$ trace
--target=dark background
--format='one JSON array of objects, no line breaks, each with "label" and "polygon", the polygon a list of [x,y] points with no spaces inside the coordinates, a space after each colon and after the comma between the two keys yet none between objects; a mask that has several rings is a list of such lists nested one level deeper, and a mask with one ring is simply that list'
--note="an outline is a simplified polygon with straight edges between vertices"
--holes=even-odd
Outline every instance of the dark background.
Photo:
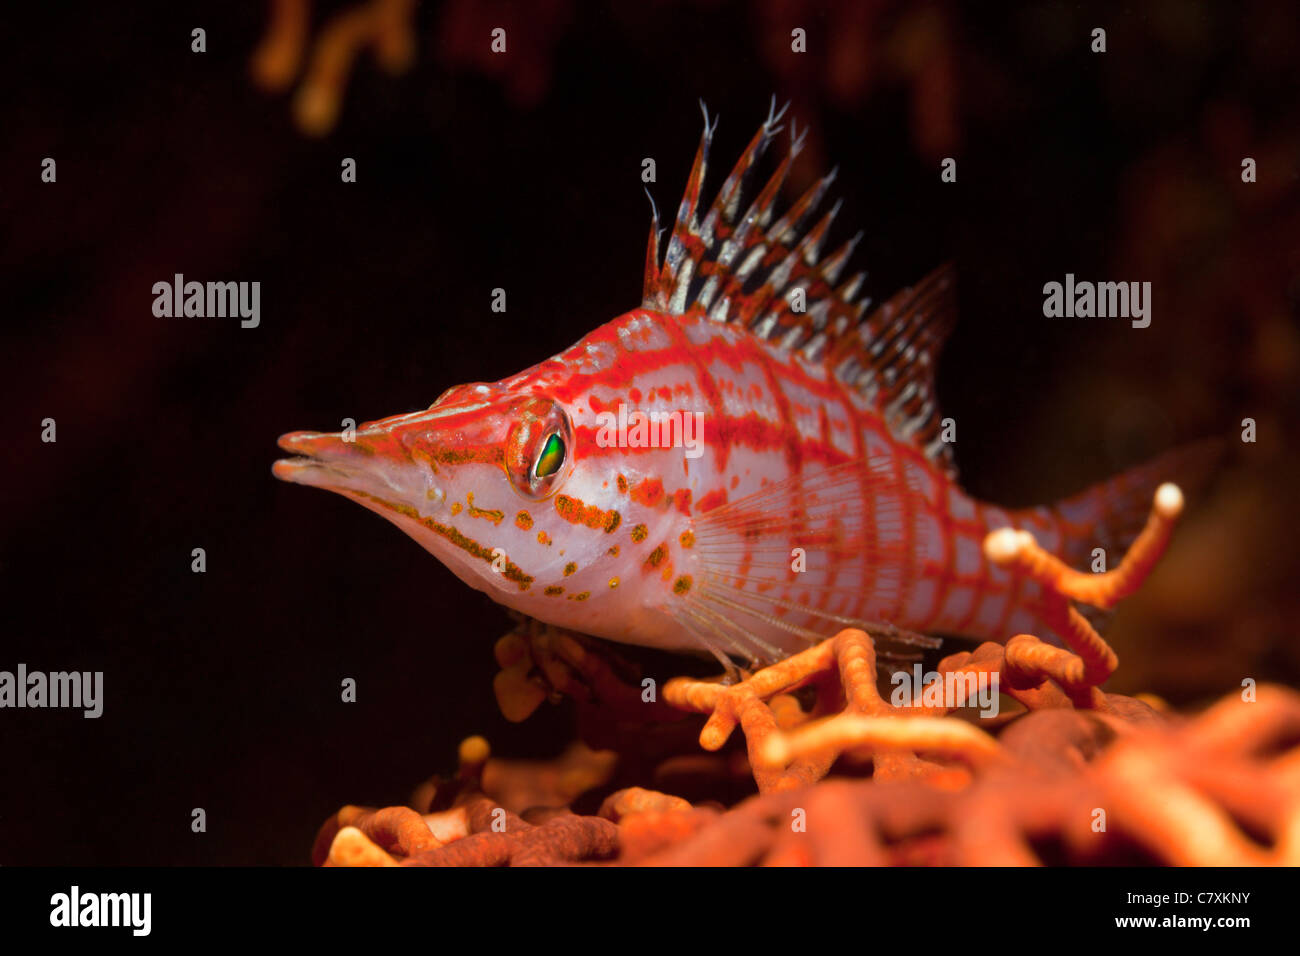
[{"label": "dark background", "polygon": [[[363,50],[344,86],[337,125],[313,135],[294,118],[294,91],[255,81],[248,66],[271,17],[263,4],[12,5],[2,164],[4,508],[0,509],[0,669],[104,670],[106,705],[98,721],[67,711],[0,710],[0,863],[305,863],[316,827],[341,804],[400,804],[423,777],[453,768],[457,741],[482,732],[500,755],[552,756],[573,736],[567,706],[546,707],[522,726],[505,723],[491,694],[492,644],[509,620],[392,527],[345,500],[272,480],[276,435],[423,408],[453,383],[498,379],[543,359],[638,302],[648,220],[640,160],[657,159],[659,208],[674,210],[700,131],[697,97],[721,115],[709,195],[778,95],[812,132],[786,200],[834,163],[845,205],[831,240],[866,231],[854,261],[878,300],[948,259],[959,271],[961,318],[940,367],[939,394],[958,425],[957,460],[971,492],[1013,506],[1058,498],[1178,442],[1213,433],[1236,439],[1243,416],[1256,417],[1261,434],[1196,501],[1166,565],[1109,632],[1124,660],[1113,689],[1153,691],[1190,708],[1252,678],[1300,683],[1294,627],[1297,315],[1300,292],[1300,144],[1295,76],[1300,40],[1294,3],[1146,4],[641,3],[612,6],[458,1],[420,6],[410,20],[414,63],[394,76]],[[1154,323],[1043,319],[1041,286],[1069,271],[1081,278],[1154,282]],[[195,280],[261,281],[261,327],[243,330],[236,319],[155,319],[151,286],[179,272]],[[327,23],[364,3],[313,4],[307,54]],[[508,54],[487,53],[494,26],[507,28]],[[939,182],[941,157],[958,158],[958,183]],[[1108,53],[1088,52],[1092,27],[1108,29]],[[1259,183],[1240,182],[1242,156],[1259,161]],[[359,182],[340,183],[341,158],[357,159]],[[342,678],[358,680],[358,703],[339,702]],[[40,443],[42,418],[57,419],[58,444]],[[808,30],[808,53],[789,52],[793,27]],[[207,810],[208,833],[190,833],[191,808]],[[489,311],[494,286],[508,290],[507,314]],[[56,185],[39,181],[44,156],[58,160]],[[207,53],[190,52],[192,27],[207,29]],[[193,547],[207,549],[207,573],[190,573]]]}]

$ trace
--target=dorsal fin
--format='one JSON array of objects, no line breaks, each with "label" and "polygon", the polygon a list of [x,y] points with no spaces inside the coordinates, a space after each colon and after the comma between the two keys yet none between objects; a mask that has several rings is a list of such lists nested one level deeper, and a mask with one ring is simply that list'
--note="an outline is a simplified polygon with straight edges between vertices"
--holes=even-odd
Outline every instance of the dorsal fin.
[{"label": "dorsal fin", "polygon": [[826,349],[826,360],[837,377],[853,385],[876,404],[892,433],[913,443],[953,479],[956,475],[951,443],[941,439],[941,420],[934,381],[938,353],[955,323],[955,281],[951,266],[946,264],[931,272],[915,286],[906,288],[889,299],[856,328],[840,336]]},{"label": "dorsal fin", "polygon": [[[818,206],[836,175],[834,170],[814,184],[782,217],[772,223],[776,197],[803,142],[792,123],[790,149],[764,187],[745,205],[748,179],[778,131],[785,107],[776,112],[774,99],[768,116],[742,154],[706,212],[701,216],[703,183],[716,120],[711,124],[703,102],[704,130],[661,264],[659,216],[654,208],[646,259],[642,307],[673,315],[698,314],[715,321],[739,323],[762,338],[811,361],[825,362],[835,375],[871,401],[896,437],[913,442],[942,470],[955,477],[950,444],[940,440],[940,421],[934,386],[937,353],[955,320],[955,284],[950,267],[940,267],[913,287],[903,290],[863,319],[871,299],[856,297],[865,275],[859,272],[837,286],[840,274],[862,234],[858,233],[823,261],[820,248],[840,206],[839,202],[813,223]],[[792,308],[802,289],[803,310]]]}]

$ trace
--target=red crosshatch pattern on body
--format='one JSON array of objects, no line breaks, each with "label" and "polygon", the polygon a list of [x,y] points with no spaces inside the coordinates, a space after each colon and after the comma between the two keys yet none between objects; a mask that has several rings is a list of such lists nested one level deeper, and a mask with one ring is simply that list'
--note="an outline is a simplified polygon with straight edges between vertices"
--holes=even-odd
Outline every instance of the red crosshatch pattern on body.
[{"label": "red crosshatch pattern on body", "polygon": [[[597,328],[564,352],[501,382],[451,388],[428,410],[363,425],[354,447],[341,447],[336,436],[297,432],[281,442],[310,461],[278,465],[282,476],[342,491],[401,526],[470,583],[522,612],[559,626],[615,640],[765,662],[786,656],[851,624],[886,632],[949,633],[999,640],[1040,625],[1037,586],[986,561],[981,542],[999,527],[1031,529],[1043,546],[1071,561],[1119,513],[1116,502],[1148,501],[1153,474],[1118,480],[1055,508],[1013,511],[974,501],[956,485],[951,446],[944,438],[933,380],[939,349],[955,321],[955,286],[948,268],[940,268],[873,310],[857,295],[862,276],[839,280],[856,238],[823,259],[820,251],[839,206],[810,222],[833,177],[821,178],[778,219],[775,200],[801,142],[791,129],[790,148],[763,188],[747,203],[743,186],[780,129],[775,111],[756,133],[710,206],[701,199],[713,127],[705,116],[705,131],[664,250],[656,211],[646,255],[642,305]],[[698,423],[696,456],[687,454],[688,433],[680,426],[674,440],[634,441],[609,429],[621,414]],[[561,435],[554,473],[532,473],[542,439]],[[474,516],[517,514],[532,497],[531,521],[467,521]],[[509,556],[510,579],[487,567],[495,553]]]}]

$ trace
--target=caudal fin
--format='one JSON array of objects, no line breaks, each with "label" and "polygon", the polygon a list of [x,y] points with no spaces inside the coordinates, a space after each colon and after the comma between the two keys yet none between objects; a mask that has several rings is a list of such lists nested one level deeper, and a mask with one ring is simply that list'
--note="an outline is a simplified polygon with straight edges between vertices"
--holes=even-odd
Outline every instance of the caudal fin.
[{"label": "caudal fin", "polygon": [[1118,563],[1147,520],[1156,488],[1167,480],[1177,483],[1187,496],[1193,497],[1207,482],[1224,453],[1224,443],[1217,439],[1206,439],[1171,450],[1150,461],[1093,486],[1078,494],[1043,509],[1061,529],[1063,542],[1059,556],[1072,567],[1083,571],[1091,566],[1094,549],[1104,548],[1109,568]]}]

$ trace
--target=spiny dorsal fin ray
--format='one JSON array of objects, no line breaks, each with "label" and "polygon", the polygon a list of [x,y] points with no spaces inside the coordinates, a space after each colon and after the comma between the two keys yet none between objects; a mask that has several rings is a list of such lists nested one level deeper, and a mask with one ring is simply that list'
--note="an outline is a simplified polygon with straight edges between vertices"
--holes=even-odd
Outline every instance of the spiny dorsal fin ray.
[{"label": "spiny dorsal fin ray", "polygon": [[892,432],[911,441],[950,476],[955,477],[951,443],[941,440],[942,428],[934,382],[938,353],[955,323],[955,281],[950,264],[933,271],[916,285],[901,291],[869,315],[865,321],[842,336],[827,350],[826,361],[841,380],[851,383],[876,402]]},{"label": "spiny dorsal fin ray", "polygon": [[[710,204],[703,201],[703,182],[717,119],[711,121],[703,102],[704,130],[661,264],[659,216],[654,212],[646,258],[642,307],[673,315],[697,313],[715,321],[736,323],[781,348],[827,364],[834,374],[869,399],[896,437],[913,442],[942,470],[955,477],[950,444],[940,440],[941,426],[934,385],[937,355],[955,320],[955,283],[949,266],[937,269],[915,286],[904,290],[864,317],[872,302],[857,297],[864,276],[860,273],[837,286],[843,268],[860,238],[861,232],[823,260],[820,252],[840,203],[818,218],[817,211],[836,175],[835,169],[815,183],[773,223],[775,201],[803,141],[792,120],[790,147],[775,172],[747,206],[746,194],[755,169],[778,132],[786,107],[777,111],[774,98],[767,118],[755,134]],[[797,292],[802,292],[803,308],[796,312]]]}]

